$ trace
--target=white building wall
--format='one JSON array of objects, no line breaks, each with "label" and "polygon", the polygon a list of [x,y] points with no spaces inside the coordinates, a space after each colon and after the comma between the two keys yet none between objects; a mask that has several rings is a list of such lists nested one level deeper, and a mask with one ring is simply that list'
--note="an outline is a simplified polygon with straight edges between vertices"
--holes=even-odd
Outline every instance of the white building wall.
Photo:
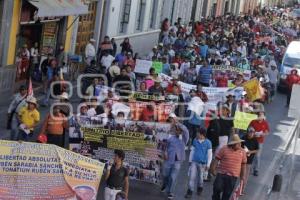
[{"label": "white building wall", "polygon": [[110,0],[109,3],[108,7],[109,9],[107,13],[108,15],[106,34],[107,35],[111,36],[109,37],[114,37],[119,35],[119,29],[120,23],[121,11],[123,3],[123,0]]},{"label": "white building wall", "polygon": [[138,14],[139,8],[139,0],[130,0],[132,1],[131,6],[129,21],[128,27],[127,28],[127,32],[125,33],[129,34],[132,34],[136,32],[136,26],[137,16],[139,13]]},{"label": "white building wall", "polygon": [[147,0],[146,3],[146,7],[144,15],[143,25],[142,29],[143,31],[147,31],[150,30],[151,12],[152,14],[152,5],[153,1],[151,0]]}]

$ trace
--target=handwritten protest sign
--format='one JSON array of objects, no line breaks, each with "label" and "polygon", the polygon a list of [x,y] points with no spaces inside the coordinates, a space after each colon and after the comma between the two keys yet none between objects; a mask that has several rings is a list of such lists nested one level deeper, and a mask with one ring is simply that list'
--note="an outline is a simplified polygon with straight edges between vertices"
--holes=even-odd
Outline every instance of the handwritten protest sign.
[{"label": "handwritten protest sign", "polygon": [[143,60],[137,59],[136,62],[135,68],[134,72],[144,74],[149,74],[149,71],[152,66],[152,61]]},{"label": "handwritten protest sign", "polygon": [[22,143],[10,141],[0,141],[0,193],[1,199],[50,199],[75,199],[96,200],[97,193],[104,166],[104,164],[97,161],[53,145],[48,145],[33,143]]},{"label": "handwritten protest sign", "polygon": [[262,98],[262,94],[261,93],[259,81],[255,78],[256,79],[252,79],[243,84],[244,89],[247,93],[247,95],[250,101],[254,101],[258,99],[261,99]]},{"label": "handwritten protest sign", "polygon": [[253,120],[257,119],[257,115],[253,114],[251,114],[243,112],[236,111],[234,119],[234,128],[240,129],[243,130],[247,130],[248,127],[252,120]]},{"label": "handwritten protest sign", "polygon": [[163,64],[162,62],[152,62],[152,66],[155,70],[156,73],[161,73],[162,72]]}]

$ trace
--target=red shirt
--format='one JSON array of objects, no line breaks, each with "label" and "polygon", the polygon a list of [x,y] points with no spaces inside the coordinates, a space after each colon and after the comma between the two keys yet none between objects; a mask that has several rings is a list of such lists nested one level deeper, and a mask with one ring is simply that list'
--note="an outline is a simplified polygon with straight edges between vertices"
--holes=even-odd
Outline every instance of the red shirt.
[{"label": "red shirt", "polygon": [[140,118],[142,118],[139,120],[147,122],[155,120],[154,119],[154,110],[150,110],[146,108],[144,108],[142,112],[142,114]]},{"label": "red shirt", "polygon": [[[261,121],[257,120],[253,120],[250,124],[249,126],[253,127],[254,128],[256,132],[261,132],[261,131],[265,133],[268,133],[270,131],[268,122],[265,120]],[[265,137],[266,136],[260,136],[262,137],[257,137],[257,141],[261,144],[264,143]]]},{"label": "red shirt", "polygon": [[218,77],[216,78],[217,86],[218,87],[228,87],[228,78],[226,77]]},{"label": "red shirt", "polygon": [[289,90],[292,90],[293,85],[299,83],[300,81],[300,76],[296,74],[289,74],[286,79],[286,82]]},{"label": "red shirt", "polygon": [[180,58],[174,58],[172,63],[177,63],[180,67],[181,65],[183,62],[184,61]]},{"label": "red shirt", "polygon": [[[170,93],[168,94],[173,93],[173,89],[175,85],[176,84],[170,83],[169,83],[166,89],[166,93]],[[181,89],[179,85],[177,84],[179,92],[181,92]]]}]

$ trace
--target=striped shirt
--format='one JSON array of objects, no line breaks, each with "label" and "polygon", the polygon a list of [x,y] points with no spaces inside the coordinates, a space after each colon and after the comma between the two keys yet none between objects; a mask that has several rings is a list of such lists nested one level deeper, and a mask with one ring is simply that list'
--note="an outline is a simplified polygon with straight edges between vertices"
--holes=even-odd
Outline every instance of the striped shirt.
[{"label": "striped shirt", "polygon": [[216,155],[216,159],[220,160],[220,162],[218,166],[218,173],[222,174],[236,177],[240,177],[241,169],[242,164],[246,164],[247,162],[246,152],[242,149],[240,149],[236,151],[231,148],[227,146],[222,147],[220,150]]},{"label": "striped shirt", "polygon": [[199,71],[199,78],[200,82],[208,84],[210,83],[210,81],[212,74],[213,70],[212,72],[212,68],[210,65],[206,67],[201,67]]}]

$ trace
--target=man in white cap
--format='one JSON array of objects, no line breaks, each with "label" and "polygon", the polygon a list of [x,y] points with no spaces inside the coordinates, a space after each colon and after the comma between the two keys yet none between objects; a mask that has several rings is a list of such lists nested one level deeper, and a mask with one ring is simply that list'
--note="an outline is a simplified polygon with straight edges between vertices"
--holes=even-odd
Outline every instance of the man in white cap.
[{"label": "man in white cap", "polygon": [[174,197],[176,182],[181,166],[182,162],[185,161],[185,146],[186,146],[189,139],[189,134],[188,130],[183,124],[179,123],[177,118],[175,114],[171,113],[169,116],[169,118],[171,122],[170,137],[167,139],[166,144],[166,148],[164,152],[164,161],[165,159],[163,166],[163,182],[162,186],[161,191],[165,191],[168,195],[168,199],[173,199]]},{"label": "man in white cap", "polygon": [[95,39],[91,38],[89,42],[86,46],[85,50],[85,54],[86,64],[89,65],[90,65],[91,61],[96,59],[96,55],[95,42],[96,42]]},{"label": "man in white cap", "polygon": [[[211,167],[212,174],[217,176],[213,185],[213,191],[212,200],[230,200],[231,195],[235,187],[236,183],[239,177],[243,182],[247,162],[247,158],[245,150],[241,148],[241,143],[243,142],[237,134],[234,134],[231,139],[229,143],[220,150],[216,155]],[[218,172],[216,174],[216,168]]]},{"label": "man in white cap", "polygon": [[28,105],[20,109],[20,110],[18,113],[18,118],[20,123],[19,130],[19,139],[24,141],[28,141],[30,137],[32,137],[34,129],[37,125],[40,120],[40,115],[38,110],[37,109],[37,102],[36,98],[32,97],[28,97],[27,101],[26,101]]}]

